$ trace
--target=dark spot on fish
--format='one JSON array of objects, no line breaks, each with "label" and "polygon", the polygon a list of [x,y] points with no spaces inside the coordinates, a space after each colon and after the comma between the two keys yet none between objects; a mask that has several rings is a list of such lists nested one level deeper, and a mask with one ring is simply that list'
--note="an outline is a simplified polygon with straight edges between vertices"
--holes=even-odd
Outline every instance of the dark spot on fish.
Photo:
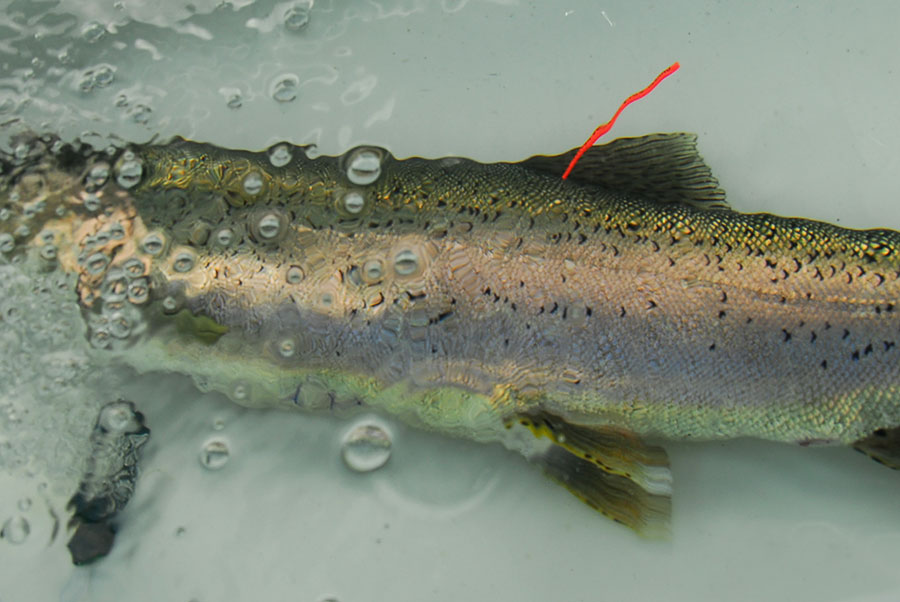
[{"label": "dark spot on fish", "polygon": [[884,350],[887,351],[894,347],[896,342],[892,341],[883,341],[884,345]]},{"label": "dark spot on fish", "polygon": [[648,306],[647,308],[648,310],[653,309],[657,307],[657,303],[656,302],[652,300],[648,300]]},{"label": "dark spot on fish", "polygon": [[782,328],[782,332],[784,337],[783,342],[788,342],[792,339],[792,334],[787,330]]},{"label": "dark spot on fish", "polygon": [[766,257],[765,262],[765,267],[774,269],[777,265],[777,261],[772,260]]},{"label": "dark spot on fish", "polygon": [[728,298],[727,295],[728,294],[724,291],[723,290],[721,296],[720,300],[722,303],[726,303]]},{"label": "dark spot on fish", "polygon": [[718,316],[719,319],[723,319],[726,315],[726,313],[724,310],[720,310],[722,311],[719,311]]},{"label": "dark spot on fish", "polygon": [[842,340],[844,340],[848,338],[850,334],[850,332],[848,329],[844,329],[842,337]]},{"label": "dark spot on fish", "polygon": [[860,354],[859,350],[855,350],[851,355],[851,359],[855,361],[858,361],[860,358]]},{"label": "dark spot on fish", "polygon": [[620,317],[625,317],[626,315],[626,311],[624,306],[620,306]]},{"label": "dark spot on fish", "polygon": [[593,312],[592,308],[590,307],[586,307],[585,309],[585,313],[587,317],[591,317]]},{"label": "dark spot on fish", "polygon": [[873,347],[871,343],[864,348],[863,355],[868,355],[872,353],[873,351]]},{"label": "dark spot on fish", "polygon": [[713,343],[709,346],[709,350],[712,351],[714,351],[716,349],[716,345],[717,344]]},{"label": "dark spot on fish", "polygon": [[823,369],[827,369],[827,360],[822,360],[821,364],[820,364]]},{"label": "dark spot on fish", "polygon": [[813,332],[812,330],[810,338],[810,343],[814,343],[815,342],[817,338],[817,335],[814,330]]}]

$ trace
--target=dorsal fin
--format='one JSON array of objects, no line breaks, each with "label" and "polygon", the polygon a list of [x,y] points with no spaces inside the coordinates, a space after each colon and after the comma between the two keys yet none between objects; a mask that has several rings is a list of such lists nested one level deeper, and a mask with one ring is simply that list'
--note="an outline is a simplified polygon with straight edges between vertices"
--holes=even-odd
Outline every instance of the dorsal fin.
[{"label": "dorsal fin", "polygon": [[[728,209],[724,192],[697,151],[697,135],[686,133],[657,133],[639,137],[617,139],[606,144],[593,147],[586,152],[571,172],[568,180],[600,187],[610,191],[623,192],[664,203],[684,203],[698,208],[715,209]],[[578,149],[574,149],[562,154],[553,156],[533,156],[517,165],[560,178]]]}]

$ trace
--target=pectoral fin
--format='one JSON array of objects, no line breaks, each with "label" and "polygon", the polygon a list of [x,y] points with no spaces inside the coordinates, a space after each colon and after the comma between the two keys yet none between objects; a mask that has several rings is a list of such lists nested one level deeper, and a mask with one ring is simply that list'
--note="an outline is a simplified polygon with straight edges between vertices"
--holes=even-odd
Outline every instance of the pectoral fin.
[{"label": "pectoral fin", "polygon": [[900,428],[894,428],[892,429],[878,429],[871,435],[854,443],[853,447],[857,450],[867,455],[878,462],[896,470],[900,470]]},{"label": "pectoral fin", "polygon": [[557,416],[541,411],[517,415],[508,425],[519,424],[531,430],[535,436],[548,438],[556,444],[530,458],[542,466],[548,475],[565,486],[575,495],[600,512],[648,537],[661,537],[667,535],[671,506],[672,479],[667,454],[662,448],[649,445],[632,433],[612,427],[572,424]]},{"label": "pectoral fin", "polygon": [[661,447],[648,445],[633,433],[612,427],[577,425],[545,412],[537,412],[518,416],[518,422],[531,430],[538,437],[546,437],[576,456],[596,465],[605,472],[630,479],[648,492],[663,495],[671,495],[672,481],[667,454]]},{"label": "pectoral fin", "polygon": [[577,497],[596,510],[608,517],[629,527],[644,537],[659,539],[668,537],[671,511],[671,497],[667,494],[658,495],[647,491],[628,478],[604,471],[596,464],[577,456],[558,446],[552,446],[544,453],[533,459],[543,466],[546,475],[564,486]]}]

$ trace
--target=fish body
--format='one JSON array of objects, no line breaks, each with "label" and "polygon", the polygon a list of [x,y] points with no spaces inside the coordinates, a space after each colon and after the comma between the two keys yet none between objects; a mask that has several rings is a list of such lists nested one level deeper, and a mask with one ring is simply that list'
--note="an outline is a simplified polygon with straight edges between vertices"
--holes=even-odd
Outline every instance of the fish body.
[{"label": "fish body", "polygon": [[303,148],[280,145],[267,154],[231,151],[185,141],[135,148],[114,159],[66,151],[5,170],[0,243],[6,257],[77,274],[77,291],[91,343],[140,369],[190,374],[201,389],[221,391],[243,405],[341,413],[369,407],[418,426],[481,441],[500,441],[530,457],[591,505],[638,530],[652,533],[668,512],[670,478],[664,452],[644,439],[705,440],[749,436],[787,442],[858,444],[877,459],[893,464],[891,434],[900,424],[900,307],[900,234],[886,230],[856,231],[808,220],[732,211],[688,134],[672,134],[620,140],[591,150],[568,181],[559,178],[571,155],[536,157],[519,163],[483,164],[461,158],[397,160],[380,148],[357,148],[340,157],[308,157]]}]

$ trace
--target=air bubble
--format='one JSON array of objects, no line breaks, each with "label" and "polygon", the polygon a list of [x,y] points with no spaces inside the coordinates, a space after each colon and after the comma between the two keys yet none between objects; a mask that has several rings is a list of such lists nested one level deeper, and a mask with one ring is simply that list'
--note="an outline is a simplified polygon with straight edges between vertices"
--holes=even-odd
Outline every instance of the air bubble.
[{"label": "air bubble", "polygon": [[99,65],[93,73],[93,83],[98,87],[107,87],[113,82],[115,77],[114,70],[110,65]]},{"label": "air bubble", "polygon": [[243,188],[246,193],[252,195],[256,195],[262,190],[263,184],[262,176],[257,172],[250,172],[244,177],[243,184]]},{"label": "air bubble", "polygon": [[129,403],[124,401],[119,401],[106,404],[101,410],[98,419],[98,425],[107,432],[115,434],[129,433],[137,430],[140,426],[140,421],[136,418],[135,413]]},{"label": "air bubble", "polygon": [[105,349],[109,347],[111,341],[110,339],[110,335],[107,329],[102,327],[93,329],[89,341],[92,347],[99,349]]},{"label": "air bubble", "polygon": [[85,209],[90,212],[97,212],[101,207],[101,201],[97,194],[90,193],[85,195],[83,202]]},{"label": "air bubble", "polygon": [[195,258],[193,254],[184,250],[176,256],[173,262],[173,270],[179,273],[185,273],[191,270],[195,264]]},{"label": "air bubble", "polygon": [[374,284],[380,281],[384,275],[384,263],[379,259],[374,259],[366,262],[363,266],[363,280],[369,284]]},{"label": "air bubble", "polygon": [[113,303],[122,301],[126,298],[128,290],[128,281],[126,272],[120,268],[113,268],[108,272],[101,291],[101,298],[108,303]]},{"label": "air bubble", "polygon": [[281,356],[285,358],[290,358],[295,354],[296,346],[292,339],[283,339],[278,345],[278,351]]},{"label": "air bubble", "polygon": [[178,300],[173,296],[169,295],[164,298],[161,302],[162,307],[165,312],[171,313],[177,310],[179,306]]},{"label": "air bubble", "polygon": [[124,226],[118,222],[115,222],[109,225],[108,233],[111,239],[116,240],[122,240],[125,236],[125,231]]},{"label": "air bubble", "polygon": [[148,105],[138,104],[130,110],[131,119],[136,123],[145,125],[149,122],[152,110]]},{"label": "air bubble", "polygon": [[304,28],[308,23],[310,10],[312,6],[312,1],[307,2],[298,2],[293,4],[285,11],[284,18],[284,27],[290,31],[298,31]]},{"label": "air bubble", "polygon": [[28,511],[31,507],[32,503],[31,499],[27,497],[19,499],[17,506],[20,511],[24,512]]},{"label": "air bubble", "polygon": [[341,449],[342,459],[349,468],[357,472],[369,472],[380,468],[390,459],[392,443],[390,434],[381,426],[371,423],[365,423],[354,427],[344,438]]},{"label": "air bubble", "polygon": [[258,223],[258,230],[261,238],[269,240],[273,239],[280,233],[281,227],[281,223],[278,216],[272,213],[270,213],[263,216]]},{"label": "air bubble", "polygon": [[122,312],[115,312],[109,315],[109,333],[114,337],[120,339],[125,339],[129,337],[132,331],[132,321]]},{"label": "air bubble", "polygon": [[243,101],[242,95],[237,92],[229,94],[226,98],[226,105],[229,109],[236,110],[242,107]]},{"label": "air bubble", "polygon": [[58,250],[55,244],[46,244],[41,247],[40,254],[41,258],[49,262],[55,261],[57,257]]},{"label": "air bubble", "polygon": [[88,192],[93,192],[105,185],[108,180],[110,173],[110,166],[104,163],[100,163],[92,167],[86,176],[84,184]]},{"label": "air bubble", "polygon": [[122,268],[129,277],[134,278],[140,277],[144,274],[145,266],[141,260],[135,257],[132,257],[123,263]]},{"label": "air bubble", "polygon": [[132,304],[139,305],[145,303],[149,298],[149,284],[146,278],[138,278],[131,282],[128,287],[127,298]]},{"label": "air bubble", "polygon": [[207,441],[203,446],[200,456],[200,461],[203,466],[210,470],[218,470],[224,467],[230,458],[230,451],[226,441],[220,438],[215,438]]},{"label": "air bubble", "polygon": [[151,256],[155,256],[161,253],[164,247],[164,239],[159,233],[150,233],[141,241],[141,248],[143,252]]},{"label": "air bubble", "polygon": [[288,283],[293,284],[297,284],[301,282],[304,278],[304,274],[303,269],[299,266],[293,265],[288,268],[286,275],[286,279]]},{"label": "air bubble", "polygon": [[382,154],[379,150],[371,148],[362,148],[352,152],[347,163],[347,177],[353,184],[360,185],[367,185],[376,181],[381,174]]},{"label": "air bubble", "polygon": [[285,144],[280,144],[270,149],[268,155],[270,163],[275,167],[283,167],[291,162],[292,158],[292,154],[290,148]]},{"label": "air bubble", "polygon": [[16,516],[10,518],[5,521],[0,529],[0,537],[12,544],[18,545],[24,543],[30,534],[30,525],[26,519],[22,516]]},{"label": "air bubble", "polygon": [[15,239],[11,234],[7,233],[2,233],[0,236],[0,252],[7,254],[13,251],[15,247]]},{"label": "air bubble", "polygon": [[232,392],[232,397],[237,401],[242,401],[246,400],[249,396],[249,386],[244,383],[238,383],[233,387]]},{"label": "air bubble", "polygon": [[93,275],[97,275],[103,272],[109,261],[105,254],[97,252],[86,259],[86,268],[89,274]]},{"label": "air bubble", "polygon": [[412,250],[406,249],[398,252],[394,259],[394,271],[401,276],[408,276],[414,274],[418,268],[418,257]]},{"label": "air bubble", "polygon": [[234,242],[235,236],[234,231],[230,228],[223,228],[216,232],[215,237],[216,242],[221,246],[224,247],[230,246]]},{"label": "air bubble", "polygon": [[83,38],[89,43],[95,43],[104,36],[107,32],[106,28],[100,23],[96,21],[89,21],[84,26],[81,33]]},{"label": "air bubble", "polygon": [[365,198],[358,192],[354,191],[346,194],[343,199],[344,209],[351,214],[357,214],[361,212],[365,206]]},{"label": "air bubble", "polygon": [[131,188],[138,184],[142,176],[143,170],[141,161],[130,151],[125,151],[117,166],[117,181],[120,186],[127,189]]},{"label": "air bubble", "polygon": [[293,74],[283,74],[276,79],[270,87],[270,94],[276,101],[284,103],[293,101],[296,98],[299,85],[299,77]]}]

